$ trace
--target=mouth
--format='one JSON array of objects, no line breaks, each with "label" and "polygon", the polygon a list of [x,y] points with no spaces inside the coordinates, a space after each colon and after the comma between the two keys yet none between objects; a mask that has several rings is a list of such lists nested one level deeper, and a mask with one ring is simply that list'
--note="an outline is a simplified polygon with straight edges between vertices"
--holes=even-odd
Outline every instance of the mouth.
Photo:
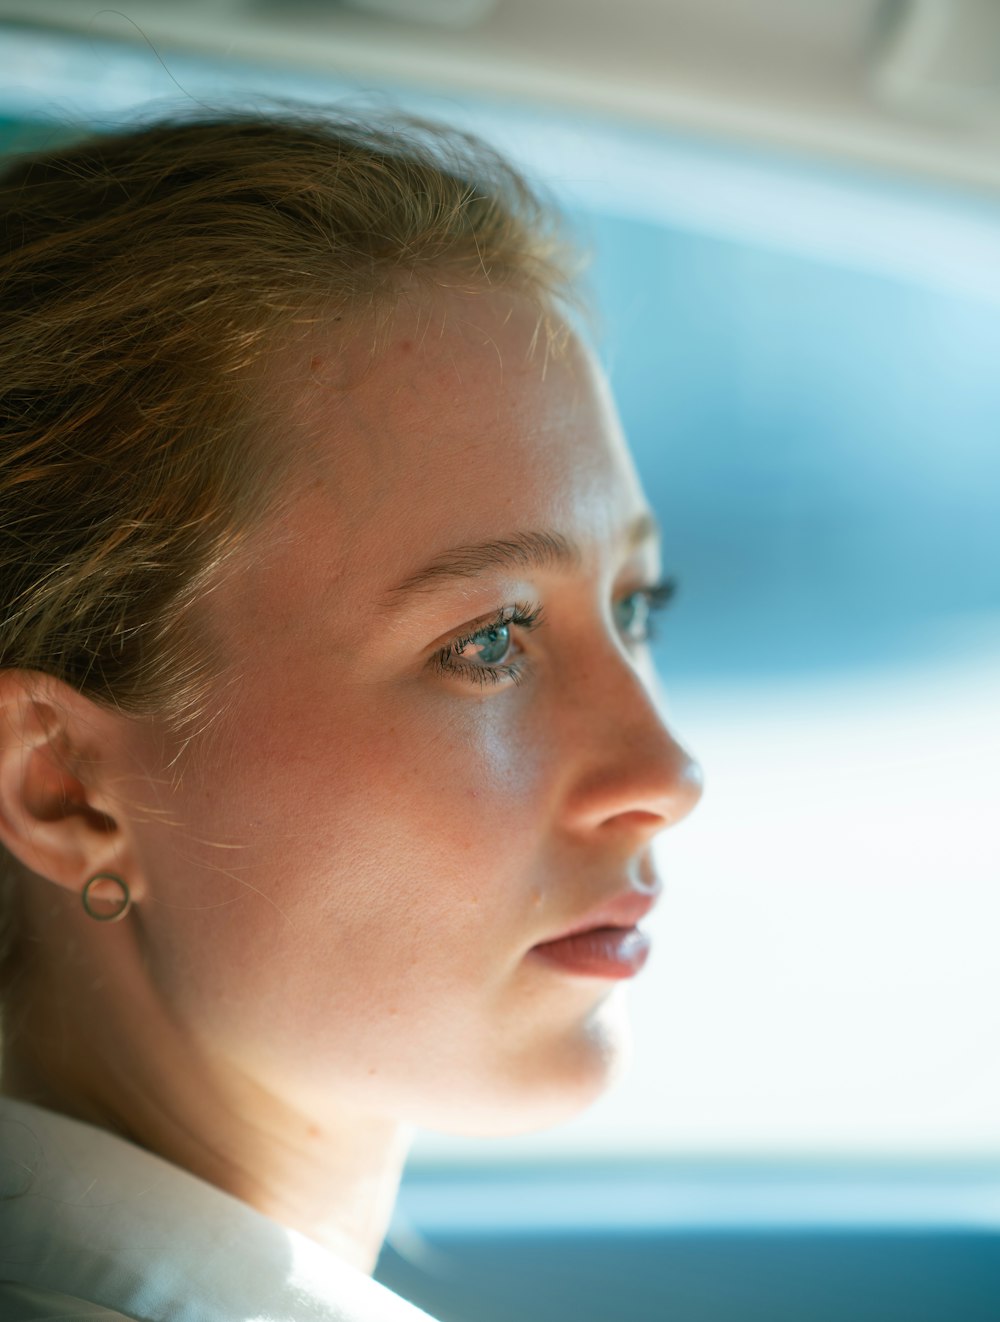
[{"label": "mouth", "polygon": [[594,910],[580,922],[553,938],[536,944],[530,951],[531,956],[563,972],[577,976],[619,980],[634,977],[647,962],[651,946],[650,937],[637,926],[656,904],[656,894],[629,891]]},{"label": "mouth", "polygon": [[531,955],[567,973],[578,976],[620,980],[635,976],[645,964],[650,952],[650,937],[636,926],[626,927],[598,927],[537,945],[531,949]]}]

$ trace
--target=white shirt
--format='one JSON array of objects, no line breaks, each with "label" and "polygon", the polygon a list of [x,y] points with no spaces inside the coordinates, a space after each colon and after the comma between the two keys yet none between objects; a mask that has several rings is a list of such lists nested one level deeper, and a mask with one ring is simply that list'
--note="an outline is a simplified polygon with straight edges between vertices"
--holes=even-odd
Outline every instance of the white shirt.
[{"label": "white shirt", "polygon": [[428,1316],[300,1233],[280,1225],[240,1201],[113,1134],[26,1103],[0,1097],[0,1322],[318,1322],[430,1322]]}]

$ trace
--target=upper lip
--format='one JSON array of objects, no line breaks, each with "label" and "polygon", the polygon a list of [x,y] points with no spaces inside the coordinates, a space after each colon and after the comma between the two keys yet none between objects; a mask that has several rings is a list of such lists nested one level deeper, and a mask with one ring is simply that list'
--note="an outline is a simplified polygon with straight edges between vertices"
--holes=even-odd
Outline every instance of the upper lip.
[{"label": "upper lip", "polygon": [[658,899],[658,891],[636,891],[631,889],[602,902],[578,921],[536,944],[547,944],[589,931],[607,927],[628,928],[635,926],[652,910]]}]

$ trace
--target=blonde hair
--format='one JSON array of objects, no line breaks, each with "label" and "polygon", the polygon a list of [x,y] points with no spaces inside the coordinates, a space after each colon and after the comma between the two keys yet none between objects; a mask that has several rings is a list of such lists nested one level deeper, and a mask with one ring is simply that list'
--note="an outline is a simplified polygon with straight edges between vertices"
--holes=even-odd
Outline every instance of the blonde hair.
[{"label": "blonde hair", "polygon": [[391,303],[403,280],[522,291],[550,310],[569,294],[574,260],[552,209],[498,155],[467,135],[404,117],[389,121],[280,115],[173,121],[99,137],[44,155],[18,159],[0,177],[0,666],[47,673],[128,714],[161,714],[178,729],[197,712],[213,661],[189,624],[189,610],[203,582],[273,497],[276,483],[254,387],[275,335],[309,310],[349,324],[350,313]]}]

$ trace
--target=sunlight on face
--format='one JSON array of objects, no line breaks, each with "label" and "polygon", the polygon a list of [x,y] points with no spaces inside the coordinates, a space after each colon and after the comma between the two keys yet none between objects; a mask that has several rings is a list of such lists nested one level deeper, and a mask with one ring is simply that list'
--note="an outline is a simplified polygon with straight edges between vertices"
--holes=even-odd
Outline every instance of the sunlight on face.
[{"label": "sunlight on face", "polygon": [[[617,986],[632,969],[612,934],[535,948],[583,928],[626,931],[656,896],[649,841],[697,801],[698,773],[658,716],[643,637],[659,571],[649,515],[601,375],[577,339],[555,356],[532,344],[537,319],[530,307],[500,293],[431,295],[399,306],[388,345],[349,390],[340,387],[338,337],[294,351],[287,442],[299,448],[293,496],[249,538],[240,560],[206,599],[207,618],[232,663],[216,694],[228,713],[188,759],[179,790],[159,802],[184,829],[144,813],[134,832],[156,905],[148,932],[154,976],[190,1033],[244,1075],[318,1113],[333,1099],[431,1128],[470,1132],[507,1131],[548,1123],[581,1107],[604,1087],[624,1041]],[[159,756],[136,736],[151,786],[168,780]]]}]

